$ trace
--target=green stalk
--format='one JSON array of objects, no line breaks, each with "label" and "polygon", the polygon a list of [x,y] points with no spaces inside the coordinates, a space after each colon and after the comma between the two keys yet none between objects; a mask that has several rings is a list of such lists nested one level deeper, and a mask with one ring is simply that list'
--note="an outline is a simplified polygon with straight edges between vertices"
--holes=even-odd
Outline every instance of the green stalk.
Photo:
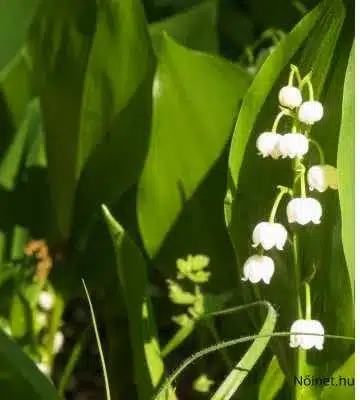
[{"label": "green stalk", "polygon": [[62,373],[58,386],[58,392],[60,397],[64,399],[64,394],[69,381],[76,365],[77,361],[78,361],[88,339],[89,333],[89,328],[87,328],[82,334],[80,338],[77,342],[72,349],[70,356]]}]

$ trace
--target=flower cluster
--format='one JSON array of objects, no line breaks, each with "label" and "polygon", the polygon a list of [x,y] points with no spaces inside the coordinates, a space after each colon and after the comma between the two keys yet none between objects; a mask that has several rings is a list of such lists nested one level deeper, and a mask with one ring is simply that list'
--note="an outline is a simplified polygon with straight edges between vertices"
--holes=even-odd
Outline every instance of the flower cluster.
[{"label": "flower cluster", "polygon": [[[259,153],[263,158],[270,157],[275,160],[288,158],[292,161],[294,176],[293,188],[278,186],[279,192],[276,198],[268,220],[259,222],[255,227],[252,235],[253,247],[260,248],[259,253],[251,256],[245,261],[242,280],[254,283],[262,282],[269,284],[275,271],[275,264],[272,258],[263,253],[272,249],[283,250],[288,238],[288,230],[280,223],[275,221],[277,210],[283,197],[287,194],[291,197],[286,206],[287,223],[292,224],[306,225],[310,223],[320,224],[322,216],[322,205],[316,198],[307,196],[307,186],[310,191],[324,192],[328,188],[337,189],[337,171],[334,167],[325,163],[323,151],[319,143],[310,136],[311,127],[323,118],[324,112],[322,104],[315,100],[311,80],[311,73],[301,78],[298,68],[292,64],[288,84],[279,91],[278,98],[280,110],[274,121],[271,130],[261,133],[257,139],[256,146]],[[324,329],[319,321],[311,320],[310,291],[306,306],[307,312],[305,320],[300,319],[291,326],[291,347],[299,346],[305,349],[313,348],[322,349],[324,337]],[[313,144],[319,154],[320,164],[310,166],[306,165],[304,159]],[[290,132],[278,132],[279,122],[284,118],[289,118],[293,124]],[[304,88],[307,87],[308,97],[304,102]],[[297,86],[293,85],[294,77],[298,82]]]},{"label": "flower cluster", "polygon": [[[55,304],[55,296],[53,292],[46,290],[42,290],[39,295],[38,300],[38,309],[36,316],[37,329],[47,331],[49,324],[49,318],[54,308]],[[44,349],[39,350],[41,354],[41,359],[36,363],[39,369],[46,375],[50,376],[51,372],[51,367],[49,363],[49,356],[45,350],[45,346]],[[51,351],[54,355],[58,353],[62,350],[64,343],[64,334],[59,330],[54,333],[52,348]],[[49,336],[45,335],[45,339]]]}]

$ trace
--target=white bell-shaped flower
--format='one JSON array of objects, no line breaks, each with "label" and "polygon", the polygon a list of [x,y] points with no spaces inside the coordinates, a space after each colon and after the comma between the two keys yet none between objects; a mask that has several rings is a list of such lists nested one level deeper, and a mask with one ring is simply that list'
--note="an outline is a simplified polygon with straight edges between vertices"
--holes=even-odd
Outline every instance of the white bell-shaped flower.
[{"label": "white bell-shaped flower", "polygon": [[328,165],[317,165],[313,166],[308,170],[307,177],[309,188],[311,190],[316,190],[320,192],[323,192],[329,187],[336,190],[338,187],[338,180],[337,171],[335,167]]},{"label": "white bell-shaped flower", "polygon": [[270,257],[261,255],[253,255],[247,259],[244,265],[244,271],[243,269],[244,277],[242,277],[243,282],[248,280],[252,283],[257,283],[263,280],[267,284],[269,284],[275,269],[274,262]]},{"label": "white bell-shaped flower", "polygon": [[305,225],[311,222],[315,224],[319,224],[322,214],[322,209],[321,205],[319,201],[313,198],[307,197],[301,198],[295,198],[291,200],[288,204],[286,209],[288,221],[290,224],[295,222],[301,225]]},{"label": "white bell-shaped flower", "polygon": [[64,336],[62,332],[61,331],[57,331],[54,336],[53,349],[53,350],[55,354],[59,352],[62,348],[64,343]]},{"label": "white bell-shaped flower", "polygon": [[275,247],[279,250],[283,250],[285,243],[287,239],[287,232],[283,225],[278,223],[266,222],[261,222],[257,224],[252,234],[253,246],[257,247],[260,243],[264,249],[268,250]]},{"label": "white bell-shaped flower", "polygon": [[49,365],[44,363],[45,362],[38,362],[40,363],[36,363],[36,364],[38,368],[44,375],[49,376],[50,376],[51,372],[50,366]]},{"label": "white bell-shaped flower", "polygon": [[301,92],[298,88],[291,86],[284,86],[279,92],[278,99],[280,104],[285,107],[292,109],[296,108],[300,106],[302,102],[302,97]]},{"label": "white bell-shaped flower", "polygon": [[298,120],[308,125],[311,125],[321,120],[323,116],[324,113],[322,104],[318,101],[305,101],[300,107],[298,111]]},{"label": "white bell-shaped flower", "polygon": [[282,158],[288,157],[292,159],[296,157],[301,157],[307,153],[309,149],[309,142],[308,138],[304,135],[300,133],[288,133],[280,136],[278,145],[278,149]]},{"label": "white bell-shaped flower", "polygon": [[39,296],[38,303],[41,309],[46,310],[44,311],[49,311],[53,308],[54,304],[54,297],[50,292],[46,291],[42,291]]},{"label": "white bell-shaped flower", "polygon": [[261,155],[265,158],[266,157],[270,156],[274,159],[275,159],[279,158],[280,154],[278,148],[278,143],[281,136],[280,134],[273,132],[265,132],[261,134],[260,134],[258,138],[257,139],[256,146]]},{"label": "white bell-shaped flower", "polygon": [[320,322],[316,320],[306,320],[300,319],[293,323],[290,329],[290,333],[295,333],[290,335],[290,347],[295,348],[299,347],[303,349],[308,350],[314,347],[319,350],[323,350],[324,338],[324,328]]}]

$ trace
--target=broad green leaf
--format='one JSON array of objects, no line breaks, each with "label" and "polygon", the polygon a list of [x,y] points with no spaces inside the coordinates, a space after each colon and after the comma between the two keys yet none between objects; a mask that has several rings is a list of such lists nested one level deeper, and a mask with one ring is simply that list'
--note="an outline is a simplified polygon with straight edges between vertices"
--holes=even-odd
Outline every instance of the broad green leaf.
[{"label": "broad green leaf", "polygon": [[41,373],[36,366],[25,354],[18,345],[0,330],[0,384],[2,397],[6,398],[36,400],[59,400],[56,390],[48,378]]},{"label": "broad green leaf", "polygon": [[260,384],[259,391],[259,400],[271,400],[275,399],[277,394],[285,383],[285,376],[280,366],[276,356],[273,357],[269,364],[265,374]]},{"label": "broad green leaf", "polygon": [[152,79],[154,59],[140,0],[113,1],[107,0],[100,5],[98,10],[97,25],[89,57],[85,78],[79,133],[79,146],[77,171],[82,171],[76,192],[75,215],[72,229],[75,235],[81,234],[93,214],[98,210],[101,203],[108,203],[117,200],[123,192],[135,182],[142,168],[147,149],[151,108],[151,92],[150,83]]},{"label": "broad green leaf", "polygon": [[330,382],[324,383],[323,384],[324,389],[322,390],[320,398],[322,400],[336,400],[340,399],[345,400],[351,400],[355,399],[355,354],[352,354],[346,362],[337,370],[333,374],[330,378]]},{"label": "broad green leaf", "polygon": [[155,389],[160,382],[165,371],[163,362],[160,353],[160,348],[158,342],[155,321],[154,323],[151,301],[147,291],[147,278],[146,265],[139,250],[128,236],[124,230],[111,215],[107,208],[103,205],[103,211],[112,239],[116,254],[118,276],[127,308],[133,352],[135,381],[137,385],[139,399],[147,400],[151,397]]},{"label": "broad green leaf", "polygon": [[152,128],[149,153],[140,179],[137,202],[137,211],[140,230],[146,249],[151,256],[155,255],[161,246],[162,242],[187,202],[220,156],[228,139],[239,102],[248,84],[248,76],[244,71],[228,62],[216,57],[189,50],[179,45],[165,35],[153,87],[153,96],[154,102]]},{"label": "broad green leaf", "polygon": [[354,297],[355,269],[355,50],[353,45],[349,59],[344,85],[342,111],[341,123],[337,159],[337,164],[339,180],[339,193],[342,222],[342,241],[353,295]]},{"label": "broad green leaf", "polygon": [[36,10],[38,4],[38,0],[3,0],[0,4],[0,73],[5,67],[16,55],[25,42],[28,29]]},{"label": "broad green leaf", "polygon": [[[42,3],[41,12],[33,25],[31,46],[38,78],[42,105],[51,183],[60,232],[65,238],[69,235],[77,186],[85,165],[95,148],[104,141],[111,142],[113,152],[109,155],[109,147],[108,143],[91,162],[77,199],[77,208],[81,209],[89,198],[93,199],[84,218],[88,218],[102,201],[108,200],[108,195],[101,189],[111,190],[105,185],[98,189],[96,181],[101,182],[104,176],[114,175],[110,165],[115,159],[115,153],[118,147],[127,148],[123,140],[114,142],[114,138],[123,127],[114,126],[119,114],[127,105],[130,99],[138,90],[148,72],[151,55],[146,25],[141,5],[138,0],[117,1],[107,0],[97,4],[93,1],[81,1],[75,4],[71,2],[48,4]],[[106,182],[110,187],[115,187],[116,183],[115,177],[110,183]]]},{"label": "broad green leaf", "polygon": [[218,41],[216,28],[217,22],[218,0],[208,0],[201,3],[163,20],[151,24],[149,29],[155,49],[159,53],[160,53],[163,36],[163,32],[165,32],[180,44],[193,49],[215,53],[218,49]]},{"label": "broad green leaf", "polygon": [[[261,337],[256,339],[241,359],[225,379],[212,397],[212,400],[228,400],[234,395],[247,376],[254,367],[258,360],[265,350],[272,336],[268,337]],[[277,314],[274,308],[269,304],[267,307],[267,315],[260,331],[258,335],[265,335],[273,333],[274,331],[277,320]]]},{"label": "broad green leaf", "polygon": [[33,96],[33,89],[31,86],[31,72],[29,62],[27,58],[27,54],[26,49],[22,49],[6,67],[6,68],[0,71],[0,95],[6,105],[6,110],[15,128],[19,126],[23,120],[26,108],[26,107]]},{"label": "broad green leaf", "polygon": [[58,237],[67,238],[69,234],[73,203],[77,180],[79,175],[78,166],[80,113],[82,105],[82,95],[84,87],[84,79],[93,35],[96,28],[95,5],[93,1],[81,0],[75,3],[69,0],[62,2],[45,0],[41,2],[30,30],[29,41],[29,51],[33,64],[34,82],[40,97],[48,163],[51,190],[58,227]]}]

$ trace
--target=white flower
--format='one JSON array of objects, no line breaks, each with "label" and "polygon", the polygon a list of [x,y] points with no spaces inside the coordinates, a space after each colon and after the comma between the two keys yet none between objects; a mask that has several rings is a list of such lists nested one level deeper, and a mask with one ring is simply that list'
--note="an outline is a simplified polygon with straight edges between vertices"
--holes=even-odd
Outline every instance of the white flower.
[{"label": "white flower", "polygon": [[319,225],[322,214],[322,208],[320,202],[313,198],[305,197],[303,198],[295,198],[290,201],[287,206],[287,214],[288,222],[291,223],[296,222],[302,225],[309,224],[307,223],[312,222]]},{"label": "white flower", "polygon": [[300,133],[288,133],[284,135],[280,135],[280,137],[278,145],[278,149],[282,158],[288,157],[292,159],[296,157],[301,157],[307,153],[309,148],[309,142],[308,138],[304,135]]},{"label": "white flower", "polygon": [[260,153],[264,158],[270,156],[274,159],[276,159],[280,156],[278,148],[278,143],[281,136],[280,134],[273,132],[265,132],[261,134],[260,134],[258,138],[257,139],[256,146]]},{"label": "white flower", "polygon": [[311,167],[308,171],[307,178],[310,190],[316,190],[320,192],[323,192],[329,187],[333,189],[338,189],[338,182],[337,171],[335,167],[328,165],[317,165]]},{"label": "white flower", "polygon": [[287,232],[283,225],[277,223],[265,222],[261,222],[257,224],[252,234],[253,246],[257,247],[260,243],[264,249],[268,250],[275,247],[279,250],[283,250],[283,248],[287,239]]},{"label": "white flower", "polygon": [[291,86],[284,86],[279,92],[278,97],[279,103],[283,106],[291,109],[296,108],[300,106],[302,102],[302,97],[301,92],[298,88]]},{"label": "white flower", "polygon": [[323,116],[323,108],[322,104],[318,101],[305,101],[300,107],[298,111],[298,117],[300,121],[308,125],[311,125],[321,120]]},{"label": "white flower", "polygon": [[252,283],[258,283],[261,279],[267,284],[269,284],[275,268],[273,260],[267,256],[257,255],[253,255],[247,259],[244,265],[244,276],[241,280],[245,281],[249,280]]},{"label": "white flower", "polygon": [[[324,338],[324,328],[320,322],[316,320],[304,320],[300,319],[293,323],[290,329],[290,333],[295,333],[290,336],[290,347],[295,348],[299,347],[303,349],[308,350],[314,347],[319,350],[323,350]],[[308,335],[310,334],[318,334],[316,335]]]},{"label": "white flower", "polygon": [[38,368],[44,375],[49,376],[51,372],[49,365],[48,365],[43,362],[39,362],[41,363],[36,363],[36,364]]},{"label": "white flower", "polygon": [[54,353],[58,353],[61,349],[64,343],[64,336],[62,332],[61,331],[57,331],[55,334],[54,338],[53,349]]},{"label": "white flower", "polygon": [[46,311],[50,311],[53,308],[54,304],[54,297],[50,292],[46,291],[42,291],[39,296],[38,305],[39,303],[40,308],[41,308]]}]

